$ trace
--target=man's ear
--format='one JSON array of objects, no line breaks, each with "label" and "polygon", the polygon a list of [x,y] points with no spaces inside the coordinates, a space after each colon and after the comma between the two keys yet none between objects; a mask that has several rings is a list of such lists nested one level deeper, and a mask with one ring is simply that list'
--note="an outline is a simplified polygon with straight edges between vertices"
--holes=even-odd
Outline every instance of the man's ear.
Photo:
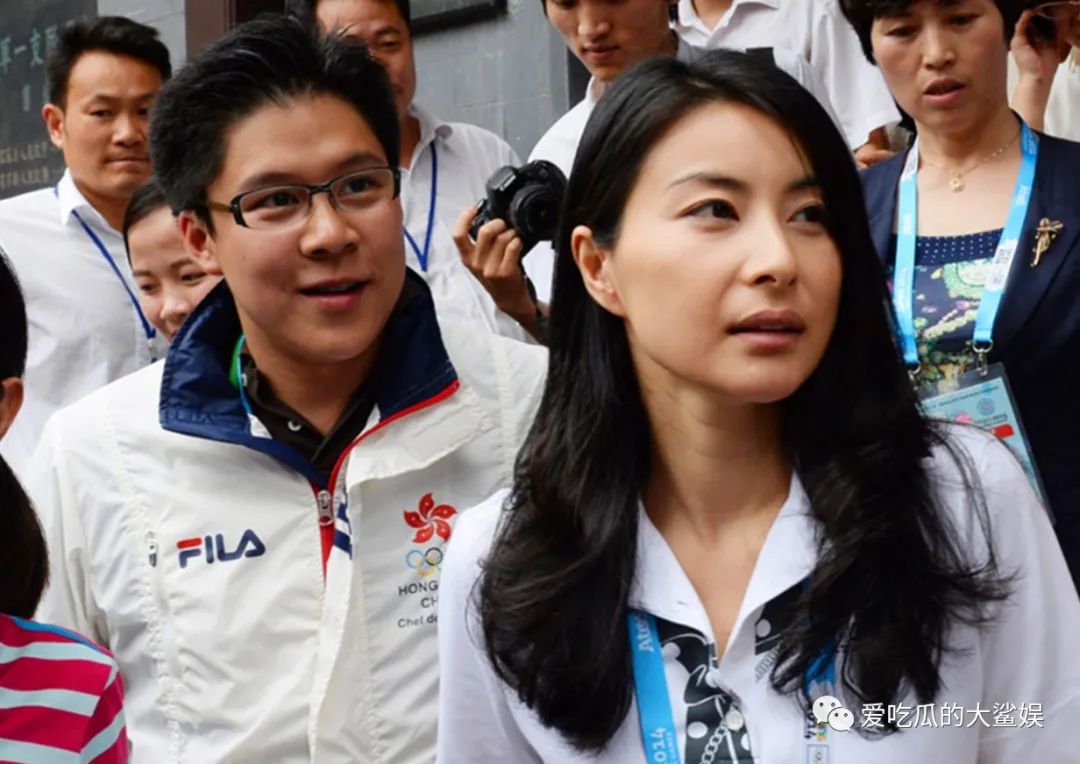
[{"label": "man's ear", "polygon": [[64,138],[65,136],[63,124],[64,116],[63,110],[58,106],[49,102],[42,107],[42,116],[46,126],[50,140],[54,146],[62,151],[64,147]]},{"label": "man's ear", "polygon": [[600,246],[595,241],[592,230],[586,226],[576,226],[571,235],[571,248],[575,262],[580,272],[586,289],[592,298],[603,308],[616,316],[625,317],[625,311],[615,282],[611,258],[611,251]]},{"label": "man's ear", "polygon": [[187,252],[207,274],[219,276],[223,274],[219,264],[216,253],[216,244],[205,222],[194,211],[186,210],[179,213],[177,220],[177,225]]},{"label": "man's ear", "polygon": [[0,440],[6,434],[22,405],[24,392],[21,379],[16,376],[0,380]]}]

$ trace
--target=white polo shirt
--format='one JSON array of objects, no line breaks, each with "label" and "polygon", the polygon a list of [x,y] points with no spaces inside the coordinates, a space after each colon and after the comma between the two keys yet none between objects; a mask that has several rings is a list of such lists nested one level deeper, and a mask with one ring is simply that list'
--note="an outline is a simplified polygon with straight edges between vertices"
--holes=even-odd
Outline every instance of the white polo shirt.
[{"label": "white polo shirt", "polygon": [[[588,119],[598,100],[594,93],[595,78],[591,78],[586,88],[585,97],[552,125],[538,141],[529,157],[529,161],[544,159],[555,164],[569,177],[579,144]],[[772,51],[775,65],[795,79],[816,98],[841,130],[842,126],[831,105],[825,89],[817,74],[800,53],[775,47]],[[524,257],[524,270],[535,287],[538,299],[546,302],[550,300],[554,265],[554,251],[551,242],[540,242]],[[676,56],[680,61],[693,62],[710,51],[706,48],[696,47],[679,38]]]},{"label": "white polo shirt", "polygon": [[708,48],[736,48],[779,47],[800,53],[817,73],[840,120],[849,144],[854,149],[864,144],[872,130],[899,122],[900,115],[881,74],[865,57],[856,34],[844,17],[836,0],[735,0],[713,29],[709,29],[696,13],[691,0],[679,0],[678,20],[672,27],[688,44]]},{"label": "white polo shirt", "polygon": [[[486,196],[486,181],[500,166],[521,164],[519,158],[506,142],[488,130],[469,124],[443,122],[414,104],[410,111],[420,124],[421,136],[402,181],[401,198],[407,235],[405,245],[407,265],[423,277],[431,289],[438,315],[520,340],[532,341],[526,331],[514,320],[497,309],[492,298],[463,264],[451,234],[454,223],[467,206],[474,205]],[[435,204],[426,268],[421,262],[427,236],[433,186],[433,145],[436,165]]]},{"label": "white polo shirt", "polygon": [[[706,761],[745,764],[1007,764],[1069,764],[1077,762],[1075,728],[1080,716],[1080,604],[1047,517],[1017,462],[1000,443],[974,428],[955,428],[956,442],[968,450],[983,481],[992,535],[1001,571],[1018,573],[1010,600],[995,608],[996,620],[984,632],[956,623],[951,636],[954,645],[968,650],[949,657],[940,668],[944,688],[931,707],[918,712],[911,697],[891,709],[902,731],[883,737],[862,727],[879,718],[875,708],[853,708],[856,729],[812,734],[809,711],[798,699],[777,693],[768,681],[778,639],[791,615],[788,608],[815,563],[817,524],[798,478],[765,540],[726,647],[716,650],[705,608],[668,544],[641,510],[636,569],[629,605],[658,619],[665,677],[681,759],[688,764]],[[461,515],[443,564],[439,608],[440,695],[438,757],[440,764],[498,761],[561,764],[642,764],[645,760],[636,702],[602,754],[591,758],[571,748],[559,734],[545,727],[496,676],[484,652],[474,588],[489,550],[506,492]],[[951,515],[963,544],[975,559],[985,559],[985,539],[951,462],[939,448],[930,464],[942,506]],[[844,697],[831,683],[811,692]]]},{"label": "white polo shirt", "polygon": [[[0,201],[0,246],[12,262],[27,305],[29,338],[24,404],[10,431],[0,443],[0,453],[18,475],[24,474],[45,423],[52,413],[93,391],[148,364],[152,360],[150,343],[132,298],[137,294],[121,237],[80,192],[67,171],[57,185]],[[79,219],[97,236],[112,264],[83,227]],[[157,355],[164,349],[161,339],[154,342]]]}]

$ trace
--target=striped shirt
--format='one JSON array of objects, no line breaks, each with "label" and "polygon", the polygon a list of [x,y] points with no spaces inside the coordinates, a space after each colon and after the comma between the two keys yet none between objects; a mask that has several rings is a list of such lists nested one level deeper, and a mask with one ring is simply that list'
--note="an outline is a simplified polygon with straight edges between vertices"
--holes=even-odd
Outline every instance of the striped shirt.
[{"label": "striped shirt", "polygon": [[55,627],[0,614],[0,761],[33,764],[123,764],[128,761],[128,743],[124,725],[122,680],[116,663],[108,652],[74,633]]}]

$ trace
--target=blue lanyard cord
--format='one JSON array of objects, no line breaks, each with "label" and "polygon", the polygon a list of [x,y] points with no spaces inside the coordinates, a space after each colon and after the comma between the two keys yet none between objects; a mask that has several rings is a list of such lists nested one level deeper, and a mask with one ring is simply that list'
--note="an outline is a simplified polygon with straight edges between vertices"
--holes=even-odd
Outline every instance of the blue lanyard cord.
[{"label": "blue lanyard cord", "polygon": [[[1021,125],[1022,160],[1006,223],[992,258],[989,275],[983,290],[976,318],[972,346],[977,354],[985,354],[991,349],[994,323],[998,314],[1030,201],[1038,154],[1038,138],[1025,122]],[[915,369],[919,363],[913,312],[917,214],[918,138],[909,151],[900,180],[897,247],[894,274],[893,302],[898,322],[905,364]]]},{"label": "blue lanyard cord", "polygon": [[[87,235],[95,245],[122,285],[130,300],[140,321],[142,328],[148,342],[152,341],[156,335],[156,331],[147,319],[143,312],[136,296],[116,264],[113,258],[101,240],[76,211],[72,210],[72,214],[79,223]],[[54,195],[58,197],[58,187],[54,187]]]},{"label": "blue lanyard cord", "polygon": [[680,764],[680,758],[673,716],[664,669],[664,660],[655,620],[650,614],[635,610],[629,613],[628,622],[632,654],[635,689],[638,704],[640,728],[647,761],[651,764]]},{"label": "blue lanyard cord", "polygon": [[[681,764],[673,715],[664,668],[664,658],[655,619],[652,615],[638,610],[630,610],[628,621],[635,690],[639,712],[640,731],[648,764]],[[832,693],[836,680],[836,647],[835,643],[817,658],[804,675],[804,690],[809,696],[814,686],[825,688]]]},{"label": "blue lanyard cord", "polygon": [[438,173],[437,154],[434,140],[429,144],[432,167],[429,207],[426,232],[424,238],[424,249],[420,249],[416,241],[406,227],[404,230],[404,235],[415,253],[423,271],[427,272],[435,216],[437,195]]}]

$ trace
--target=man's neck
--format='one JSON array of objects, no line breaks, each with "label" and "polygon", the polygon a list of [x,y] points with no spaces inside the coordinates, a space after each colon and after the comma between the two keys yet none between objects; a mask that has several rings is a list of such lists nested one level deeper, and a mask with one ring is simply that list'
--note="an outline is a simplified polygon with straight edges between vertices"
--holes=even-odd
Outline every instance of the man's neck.
[{"label": "man's neck", "polygon": [[89,204],[104,218],[111,228],[118,232],[122,231],[124,215],[130,198],[105,196],[95,193],[73,176],[73,181],[76,187]]},{"label": "man's neck", "polygon": [[693,6],[696,13],[706,27],[710,30],[714,30],[721,19],[733,4],[733,0],[693,0]]},{"label": "man's neck", "polygon": [[363,355],[345,362],[328,364],[313,364],[283,355],[269,344],[249,334],[246,341],[247,347],[261,375],[269,384],[276,397],[299,414],[325,436],[331,432],[356,392],[372,374],[378,355],[378,345],[369,348]]},{"label": "man's neck", "polygon": [[415,150],[420,141],[421,135],[419,119],[407,113],[400,122],[401,143],[400,147],[399,166],[407,169],[411,168],[412,161]]}]

